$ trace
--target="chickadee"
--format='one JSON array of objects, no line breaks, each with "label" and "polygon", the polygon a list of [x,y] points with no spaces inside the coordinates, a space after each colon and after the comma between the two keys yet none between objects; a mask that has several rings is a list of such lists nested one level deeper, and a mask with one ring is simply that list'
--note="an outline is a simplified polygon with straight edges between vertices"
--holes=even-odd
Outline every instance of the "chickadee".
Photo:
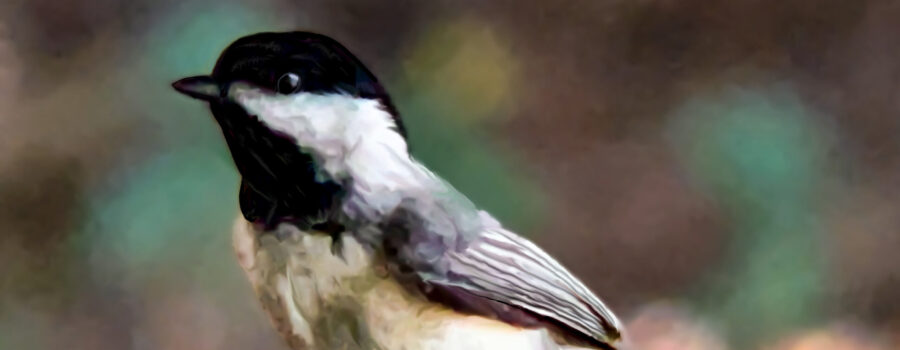
[{"label": "chickadee", "polygon": [[404,125],[389,96],[377,79],[351,52],[330,37],[306,32],[252,34],[233,42],[220,56],[211,75],[184,78],[172,84],[179,92],[207,102],[221,129],[242,178],[239,200],[242,216],[237,219],[233,237],[237,258],[276,327],[294,349],[523,349],[620,349],[623,327],[610,310],[581,282],[536,245],[507,229],[408,154]]}]

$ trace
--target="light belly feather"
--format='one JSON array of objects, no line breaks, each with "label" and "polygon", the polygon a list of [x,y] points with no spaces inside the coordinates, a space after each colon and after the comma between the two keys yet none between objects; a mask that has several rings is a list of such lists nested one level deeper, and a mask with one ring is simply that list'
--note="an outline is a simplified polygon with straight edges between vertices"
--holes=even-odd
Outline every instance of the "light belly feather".
[{"label": "light belly feather", "polygon": [[332,254],[332,238],[324,234],[308,234],[283,225],[277,235],[272,233],[263,234],[240,216],[234,226],[233,244],[238,260],[275,327],[294,350],[320,349],[447,350],[513,349],[532,350],[560,349],[545,330],[519,328],[488,318],[460,314],[410,293],[388,275],[372,254],[349,234],[342,238],[342,257]]}]

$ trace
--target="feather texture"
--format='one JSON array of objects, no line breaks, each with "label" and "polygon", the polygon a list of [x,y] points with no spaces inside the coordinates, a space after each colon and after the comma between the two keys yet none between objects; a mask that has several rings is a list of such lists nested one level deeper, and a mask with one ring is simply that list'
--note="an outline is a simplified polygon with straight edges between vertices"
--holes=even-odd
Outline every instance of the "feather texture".
[{"label": "feather texture", "polygon": [[331,236],[304,232],[286,224],[273,231],[264,231],[263,226],[249,223],[240,216],[235,222],[233,234],[234,248],[241,266],[277,330],[294,350],[336,349],[485,350],[511,349],[522,350],[543,350],[582,349],[557,343],[546,330],[519,328],[490,318],[461,314],[439,304],[429,302],[410,292],[387,275],[379,265],[379,259],[348,233],[341,256],[334,255],[331,249]]},{"label": "feather texture", "polygon": [[478,239],[461,252],[453,251],[448,253],[452,273],[441,281],[431,279],[431,283],[445,283],[462,288],[476,295],[519,307],[544,317],[557,321],[598,341],[609,344],[616,344],[620,339],[619,331],[622,327],[609,309],[582,283],[556,261],[531,242],[500,227],[496,226],[487,228]]},{"label": "feather texture", "polygon": [[436,287],[449,294],[463,292],[454,301],[457,307],[502,320],[543,321],[558,326],[564,338],[585,340],[597,347],[615,347],[621,342],[621,325],[609,309],[581,282],[551,257],[531,242],[505,229],[487,213],[478,211],[471,202],[409,155],[403,138],[397,133],[393,118],[377,101],[339,94],[325,95],[298,94],[285,96],[268,94],[257,89],[236,84],[231,86],[231,93],[237,101],[271,128],[292,138],[320,164],[327,178],[341,184],[346,191],[341,208],[343,217],[352,237],[375,251],[384,250],[389,269],[399,281],[413,275],[425,290]]}]

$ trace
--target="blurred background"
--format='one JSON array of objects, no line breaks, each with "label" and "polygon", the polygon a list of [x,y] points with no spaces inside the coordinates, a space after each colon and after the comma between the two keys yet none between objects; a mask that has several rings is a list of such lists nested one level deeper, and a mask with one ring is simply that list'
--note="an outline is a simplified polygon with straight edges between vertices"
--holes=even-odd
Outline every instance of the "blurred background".
[{"label": "blurred background", "polygon": [[222,48],[238,37],[260,31],[313,30],[333,36],[354,51],[386,83],[406,121],[415,155],[508,225],[538,242],[589,284],[627,324],[638,349],[888,350],[900,348],[900,47],[900,1],[789,0],[619,0],[549,1],[141,0],[5,0],[0,11],[0,349],[286,349],[258,306],[230,250],[230,225],[237,212],[237,176],[218,130],[205,105],[175,93],[168,85],[177,78],[209,72]]}]

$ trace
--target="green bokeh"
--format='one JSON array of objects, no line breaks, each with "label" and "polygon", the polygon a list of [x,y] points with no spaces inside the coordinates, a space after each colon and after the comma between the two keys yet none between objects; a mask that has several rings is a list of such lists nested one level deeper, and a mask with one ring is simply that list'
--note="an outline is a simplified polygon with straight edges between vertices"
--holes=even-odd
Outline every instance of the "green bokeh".
[{"label": "green bokeh", "polygon": [[236,200],[238,179],[230,164],[222,162],[222,155],[205,149],[187,149],[176,153],[162,154],[126,172],[121,185],[124,191],[97,195],[98,200],[92,208],[93,217],[90,225],[92,229],[96,246],[102,251],[119,256],[122,260],[135,264],[129,267],[139,270],[140,265],[149,264],[169,263],[158,259],[177,259],[196,254],[191,249],[202,247],[209,241],[229,237],[231,223],[237,212]]},{"label": "green bokeh", "polygon": [[820,223],[817,202],[824,176],[824,133],[810,113],[787,86],[762,89],[731,89],[694,98],[683,105],[672,117],[672,138],[684,164],[697,184],[717,202],[731,222],[730,248],[723,264],[714,268],[710,282],[699,292],[696,303],[723,326],[737,347],[748,348],[776,338],[798,327],[810,325],[820,316],[823,289],[824,257],[820,244],[823,228]]}]

